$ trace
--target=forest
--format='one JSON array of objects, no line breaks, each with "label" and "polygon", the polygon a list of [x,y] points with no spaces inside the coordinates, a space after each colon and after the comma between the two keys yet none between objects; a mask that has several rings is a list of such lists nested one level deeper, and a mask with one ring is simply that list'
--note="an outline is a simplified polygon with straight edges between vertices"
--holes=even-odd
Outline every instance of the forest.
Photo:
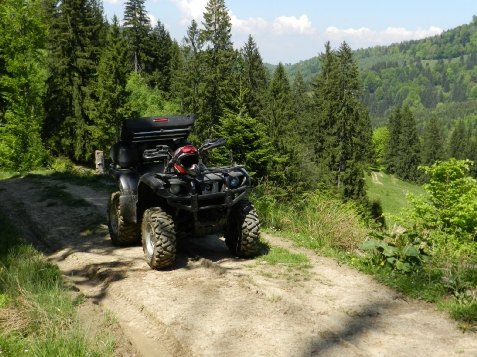
[{"label": "forest", "polygon": [[[327,43],[321,61],[323,72],[315,77],[308,88],[300,75],[290,82],[281,63],[270,75],[263,62],[256,43],[251,35],[241,49],[235,49],[231,39],[231,23],[224,0],[210,0],[206,8],[202,25],[192,21],[180,43],[173,39],[160,21],[151,26],[143,0],[126,1],[123,20],[114,17],[109,23],[105,18],[100,0],[70,0],[61,2],[50,0],[9,0],[2,5],[0,72],[1,77],[0,122],[0,167],[9,170],[26,170],[49,165],[54,158],[63,157],[78,163],[91,161],[94,150],[107,150],[117,140],[122,118],[195,112],[197,119],[191,140],[196,144],[208,138],[219,136],[228,139],[227,150],[232,150],[236,161],[245,164],[257,183],[278,198],[317,188],[319,183],[332,186],[345,197],[356,199],[366,197],[361,176],[372,155],[371,139],[372,131],[368,111],[360,101],[361,91],[358,68],[351,49],[345,42],[335,51]],[[218,154],[209,159],[219,162],[228,156]]]}]

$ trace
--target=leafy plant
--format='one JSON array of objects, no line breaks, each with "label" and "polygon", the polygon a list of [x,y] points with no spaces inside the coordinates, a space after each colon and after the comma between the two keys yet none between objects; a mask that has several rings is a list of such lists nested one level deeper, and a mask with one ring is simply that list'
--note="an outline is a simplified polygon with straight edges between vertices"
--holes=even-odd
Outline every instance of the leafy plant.
[{"label": "leafy plant", "polygon": [[468,160],[458,160],[451,158],[450,160],[436,163],[429,167],[420,167],[425,173],[431,176],[430,182],[423,186],[426,191],[425,195],[418,197],[412,195],[408,196],[412,207],[407,211],[405,216],[411,219],[414,224],[426,229],[436,229],[450,233],[456,234],[464,240],[472,240],[477,230],[477,203],[476,199],[477,193],[477,181],[469,176],[469,167],[472,163]]},{"label": "leafy plant", "polygon": [[420,240],[417,234],[410,234],[406,232],[399,234],[395,233],[391,234],[372,232],[369,235],[375,239],[370,239],[358,246],[366,252],[365,258],[371,265],[385,267],[405,273],[421,270],[424,265],[429,262],[428,248],[428,244],[425,240]]}]

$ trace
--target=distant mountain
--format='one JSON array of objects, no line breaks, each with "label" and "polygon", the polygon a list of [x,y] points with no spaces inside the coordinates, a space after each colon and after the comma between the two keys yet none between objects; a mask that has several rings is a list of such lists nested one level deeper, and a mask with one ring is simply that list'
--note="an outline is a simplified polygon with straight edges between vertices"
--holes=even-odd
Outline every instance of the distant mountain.
[{"label": "distant mountain", "polygon": [[[373,125],[377,127],[385,125],[389,114],[397,105],[409,104],[415,114],[420,132],[431,115],[435,114],[441,119],[445,127],[450,130],[457,119],[462,118],[473,128],[477,128],[477,16],[473,15],[471,22],[446,31],[439,35],[419,40],[406,41],[386,46],[379,46],[355,50],[355,58],[361,71],[361,75],[364,92],[363,102],[367,105],[373,121]],[[320,69],[318,56],[286,67],[286,71],[291,81],[299,70],[308,83]],[[269,69],[273,71],[274,65],[268,65]]]}]

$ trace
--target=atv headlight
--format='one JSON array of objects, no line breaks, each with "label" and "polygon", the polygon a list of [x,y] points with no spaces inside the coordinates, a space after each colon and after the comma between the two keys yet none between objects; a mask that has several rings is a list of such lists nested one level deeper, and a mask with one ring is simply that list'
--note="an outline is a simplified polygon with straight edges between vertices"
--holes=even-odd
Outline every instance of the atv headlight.
[{"label": "atv headlight", "polygon": [[240,179],[239,177],[235,176],[231,177],[230,176],[229,185],[232,187],[237,187],[239,185]]},{"label": "atv headlight", "polygon": [[181,186],[177,184],[171,184],[169,188],[169,192],[175,195],[179,193],[181,188]]}]

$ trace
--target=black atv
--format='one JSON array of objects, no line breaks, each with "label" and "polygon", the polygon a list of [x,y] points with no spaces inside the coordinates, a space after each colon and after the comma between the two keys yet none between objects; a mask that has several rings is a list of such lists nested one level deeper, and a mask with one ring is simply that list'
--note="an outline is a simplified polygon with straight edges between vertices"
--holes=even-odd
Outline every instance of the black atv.
[{"label": "black atv", "polygon": [[226,244],[231,252],[238,257],[250,257],[256,253],[259,243],[259,220],[251,203],[245,199],[250,183],[250,177],[242,165],[207,168],[200,158],[206,151],[225,144],[225,139],[212,139],[205,142],[197,149],[186,139],[194,126],[195,115],[181,115],[125,119],[122,126],[121,141],[112,146],[110,152],[112,163],[109,172],[118,182],[120,191],[112,194],[107,207],[108,226],[112,243],[119,246],[135,245],[141,240],[146,259],[151,268],[163,268],[171,265],[175,260],[177,240],[189,236],[201,236],[223,232]]}]

